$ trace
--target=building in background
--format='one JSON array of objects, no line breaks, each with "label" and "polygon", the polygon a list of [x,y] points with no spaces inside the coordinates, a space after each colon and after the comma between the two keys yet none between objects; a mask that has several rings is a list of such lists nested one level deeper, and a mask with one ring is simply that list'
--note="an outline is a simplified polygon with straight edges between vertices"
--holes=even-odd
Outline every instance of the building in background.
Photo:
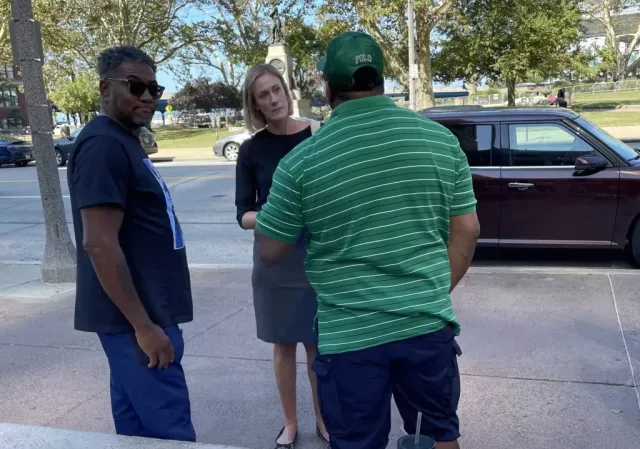
[{"label": "building in background", "polygon": [[18,74],[17,68],[7,67],[0,66],[0,129],[9,130],[20,130],[29,125],[28,120],[25,97],[20,91],[21,87],[23,83]]}]

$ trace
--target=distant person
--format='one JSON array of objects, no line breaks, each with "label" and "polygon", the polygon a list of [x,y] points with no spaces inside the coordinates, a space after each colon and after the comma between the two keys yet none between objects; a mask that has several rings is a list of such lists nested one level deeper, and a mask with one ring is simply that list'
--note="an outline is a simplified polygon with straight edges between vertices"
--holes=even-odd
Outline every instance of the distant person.
[{"label": "distant person", "polygon": [[[284,413],[284,426],[276,438],[276,448],[292,448],[298,436],[298,422],[296,406],[296,352],[298,343],[302,343],[306,350],[308,374],[311,386],[316,417],[316,432],[323,441],[328,442],[328,435],[319,408],[317,397],[316,377],[312,370],[312,363],[315,357],[315,341],[314,324],[317,308],[315,292],[307,280],[304,269],[304,261],[306,253],[306,237],[302,233],[296,240],[294,249],[290,255],[277,263],[264,263],[257,254],[257,246],[254,245],[254,263],[252,277],[253,296],[258,338],[263,341],[274,344],[274,372]],[[243,229],[254,229],[256,225],[256,216],[266,201],[271,189],[273,174],[281,159],[300,143],[312,136],[320,123],[297,120],[292,117],[293,107],[291,95],[281,74],[272,65],[260,64],[250,69],[246,76],[243,92],[244,117],[248,131],[255,134],[240,146],[236,170],[236,205],[238,222]]]},{"label": "distant person", "polygon": [[567,106],[567,102],[565,96],[565,88],[561,88],[558,90],[556,102],[558,107],[561,107],[566,108]]},{"label": "distant person", "polygon": [[466,273],[471,262],[479,232],[476,205],[468,162],[455,137],[444,127],[394,103],[384,92],[382,48],[367,34],[344,33],[332,40],[319,67],[324,76],[326,95],[333,110],[330,120],[316,133],[283,158],[275,173],[269,198],[257,218],[256,236],[261,257],[268,264],[288,256],[304,231],[309,233],[306,273],[319,298],[317,324],[319,352],[315,362],[322,413],[334,449],[386,449],[391,422],[391,396],[395,398],[408,434],[416,431],[417,412],[423,412],[421,432],[437,440],[437,449],[458,449],[459,427],[457,409],[461,388],[456,356],[461,353],[454,339],[460,329],[449,295]]},{"label": "distant person", "polygon": [[193,316],[192,296],[183,234],[168,189],[139,142],[140,128],[149,124],[164,88],[156,82],[156,64],[147,54],[133,47],[119,47],[106,50],[98,57],[101,103],[100,115],[87,124],[77,138],[68,174],[68,179],[77,247],[77,282],[75,324],[77,330],[97,333],[109,362],[112,410],[117,434],[189,441],[196,441],[191,418],[189,395],[181,362],[184,351],[184,341],[179,324],[191,321]]}]

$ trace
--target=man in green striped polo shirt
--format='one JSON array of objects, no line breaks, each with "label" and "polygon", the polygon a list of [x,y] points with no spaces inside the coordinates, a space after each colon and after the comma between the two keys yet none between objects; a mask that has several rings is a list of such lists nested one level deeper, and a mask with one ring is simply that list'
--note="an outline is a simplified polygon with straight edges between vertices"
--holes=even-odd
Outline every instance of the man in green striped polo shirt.
[{"label": "man in green striped polo shirt", "polygon": [[446,128],[413,112],[396,106],[384,93],[383,52],[371,37],[362,33],[345,33],[335,38],[328,47],[326,56],[319,64],[333,111],[330,119],[319,131],[292,151],[279,163],[267,203],[258,215],[256,232],[262,259],[274,261],[285,256],[302,231],[310,235],[305,269],[318,299],[317,331],[319,353],[315,362],[322,412],[334,449],[385,449],[390,428],[390,401],[393,394],[408,433],[415,433],[418,410],[423,413],[421,432],[437,440],[437,449],[458,448],[459,426],[456,412],[461,388],[457,366],[458,347],[454,339],[460,330],[449,295],[469,268],[479,231],[469,166],[456,138]]}]

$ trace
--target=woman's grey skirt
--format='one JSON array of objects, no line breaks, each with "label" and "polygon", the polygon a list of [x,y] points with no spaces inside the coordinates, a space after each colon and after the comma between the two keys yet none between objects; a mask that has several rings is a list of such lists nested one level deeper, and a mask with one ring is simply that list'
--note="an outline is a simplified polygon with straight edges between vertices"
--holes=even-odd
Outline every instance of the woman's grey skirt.
[{"label": "woman's grey skirt", "polygon": [[308,343],[316,341],[314,325],[317,309],[316,295],[306,278],[304,267],[307,238],[303,235],[297,241],[290,255],[284,260],[273,263],[265,263],[259,256],[257,244],[254,240],[252,283],[255,314],[257,329],[257,335],[260,340],[270,343]]}]

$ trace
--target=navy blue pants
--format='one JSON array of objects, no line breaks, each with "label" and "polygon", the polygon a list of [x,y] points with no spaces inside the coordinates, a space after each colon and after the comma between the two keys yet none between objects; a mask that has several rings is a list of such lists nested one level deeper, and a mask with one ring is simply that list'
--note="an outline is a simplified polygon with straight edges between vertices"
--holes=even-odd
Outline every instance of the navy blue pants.
[{"label": "navy blue pants", "polygon": [[460,437],[457,410],[460,394],[460,380],[457,359],[461,352],[454,338],[454,331],[450,326],[437,332],[357,351],[327,355],[317,355],[313,368],[318,378],[318,389],[322,415],[331,439],[331,449],[383,449],[387,447],[391,423],[391,399],[392,395],[403,419],[405,430],[410,434],[415,433],[418,410],[422,412],[421,434],[427,435],[439,442],[455,441]]},{"label": "navy blue pants", "polygon": [[98,335],[108,359],[111,373],[110,383],[112,411],[117,434],[194,442],[196,438],[191,416],[189,395],[181,362],[184,352],[184,342],[181,331],[176,325],[164,329],[175,349],[175,361],[166,369],[148,368],[145,355],[139,347],[133,334],[115,333],[102,333]]}]

